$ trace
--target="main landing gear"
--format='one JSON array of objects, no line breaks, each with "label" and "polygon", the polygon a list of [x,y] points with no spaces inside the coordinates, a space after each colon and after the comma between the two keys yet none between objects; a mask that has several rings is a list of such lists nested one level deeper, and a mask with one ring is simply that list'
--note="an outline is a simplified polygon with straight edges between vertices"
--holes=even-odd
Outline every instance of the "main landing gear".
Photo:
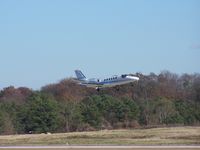
[{"label": "main landing gear", "polygon": [[99,86],[98,88],[97,86],[96,89],[99,93],[100,89]]}]

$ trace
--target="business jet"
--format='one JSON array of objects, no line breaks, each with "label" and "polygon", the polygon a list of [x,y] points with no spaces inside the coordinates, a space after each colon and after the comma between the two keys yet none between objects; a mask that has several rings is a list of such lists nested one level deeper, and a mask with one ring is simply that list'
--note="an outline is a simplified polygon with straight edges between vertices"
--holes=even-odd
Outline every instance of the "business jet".
[{"label": "business jet", "polygon": [[116,75],[109,78],[103,79],[102,80],[100,79],[94,78],[90,79],[86,78],[84,74],[79,70],[75,70],[76,77],[77,77],[76,79],[79,83],[81,85],[85,85],[83,86],[89,87],[96,88],[97,92],[98,90],[99,92],[100,88],[111,87],[118,85],[120,85],[130,83],[136,81],[140,80],[139,79],[139,77],[129,75],[125,74],[124,74],[120,76],[116,76]]}]

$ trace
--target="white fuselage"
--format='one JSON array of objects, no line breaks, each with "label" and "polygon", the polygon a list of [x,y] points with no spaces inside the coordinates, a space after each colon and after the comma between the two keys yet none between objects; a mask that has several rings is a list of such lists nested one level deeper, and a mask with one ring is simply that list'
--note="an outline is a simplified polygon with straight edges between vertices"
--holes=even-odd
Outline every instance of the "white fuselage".
[{"label": "white fuselage", "polygon": [[101,88],[106,87],[110,87],[114,86],[119,85],[130,83],[136,81],[140,80],[139,79],[138,77],[126,75],[123,75],[119,76],[115,76],[101,80],[99,79],[89,79],[79,80],[81,85],[84,85],[88,87]]}]

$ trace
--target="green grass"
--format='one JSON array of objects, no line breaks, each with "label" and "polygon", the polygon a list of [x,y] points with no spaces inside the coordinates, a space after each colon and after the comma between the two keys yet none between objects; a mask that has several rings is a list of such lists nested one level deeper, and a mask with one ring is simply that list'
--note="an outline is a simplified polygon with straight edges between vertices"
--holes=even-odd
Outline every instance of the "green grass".
[{"label": "green grass", "polygon": [[12,135],[0,136],[0,145],[58,145],[89,145],[127,145],[135,144],[138,145],[174,145],[172,144],[181,145],[189,145],[200,144],[200,127],[167,127],[165,128],[140,129],[106,130],[99,131],[85,132],[60,133],[54,134],[44,134],[22,135]]}]

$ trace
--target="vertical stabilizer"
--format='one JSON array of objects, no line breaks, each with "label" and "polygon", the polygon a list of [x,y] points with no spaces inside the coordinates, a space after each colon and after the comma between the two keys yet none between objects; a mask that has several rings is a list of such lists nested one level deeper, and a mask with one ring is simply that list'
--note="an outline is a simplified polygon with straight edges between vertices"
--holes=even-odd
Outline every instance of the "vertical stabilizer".
[{"label": "vertical stabilizer", "polygon": [[85,80],[86,78],[83,73],[79,70],[75,70],[75,73],[78,80]]}]

